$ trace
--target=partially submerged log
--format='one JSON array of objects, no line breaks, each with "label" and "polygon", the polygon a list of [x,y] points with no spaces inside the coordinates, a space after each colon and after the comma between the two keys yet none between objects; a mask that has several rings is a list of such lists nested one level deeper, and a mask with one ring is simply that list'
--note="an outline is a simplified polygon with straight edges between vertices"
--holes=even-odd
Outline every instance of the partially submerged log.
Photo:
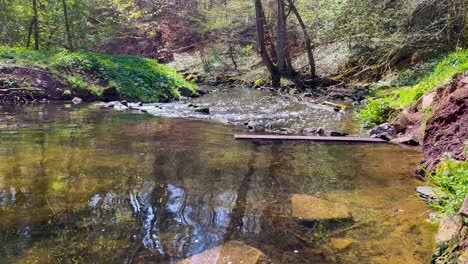
[{"label": "partially submerged log", "polygon": [[307,141],[328,142],[332,142],[365,143],[387,143],[387,141],[378,138],[358,137],[344,137],[322,136],[301,136],[279,135],[234,135],[234,140],[263,140],[286,141]]}]

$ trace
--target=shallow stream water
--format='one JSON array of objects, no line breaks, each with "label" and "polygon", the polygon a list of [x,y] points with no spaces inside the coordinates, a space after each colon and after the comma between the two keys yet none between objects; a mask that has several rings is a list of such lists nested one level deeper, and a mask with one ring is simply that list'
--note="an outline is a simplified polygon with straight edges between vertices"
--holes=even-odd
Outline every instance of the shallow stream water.
[{"label": "shallow stream water", "polygon": [[[232,240],[239,241],[262,251],[270,263],[430,263],[434,230],[426,221],[428,208],[414,196],[414,188],[418,183],[411,178],[411,171],[421,154],[413,149],[392,145],[340,144],[301,142],[241,142],[233,140],[233,134],[242,132],[243,128],[215,122],[180,118],[155,117],[151,115],[122,112],[85,105],[74,106],[48,104],[44,105],[1,109],[0,122],[0,263],[174,263]],[[291,218],[291,199],[292,194],[307,194],[343,204],[352,212],[353,222],[303,223]],[[341,125],[351,123],[348,119],[330,121],[314,115],[302,118],[318,123]],[[337,249],[331,241],[338,238],[353,242],[346,249]]]}]

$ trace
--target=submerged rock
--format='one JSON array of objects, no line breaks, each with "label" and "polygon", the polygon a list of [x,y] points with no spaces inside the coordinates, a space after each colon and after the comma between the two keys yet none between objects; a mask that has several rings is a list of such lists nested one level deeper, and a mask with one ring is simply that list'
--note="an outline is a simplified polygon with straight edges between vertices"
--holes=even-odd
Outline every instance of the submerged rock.
[{"label": "submerged rock", "polygon": [[353,244],[353,241],[346,239],[331,239],[330,244],[333,248],[338,250],[342,250],[346,249]]},{"label": "submerged rock", "polygon": [[328,201],[312,196],[304,194],[295,194],[291,197],[292,209],[292,217],[296,218],[303,221],[316,221],[329,220],[346,219],[350,219],[351,215],[347,207],[341,203],[337,203]]},{"label": "submerged rock", "polygon": [[261,251],[255,248],[240,242],[236,241],[231,241],[223,245],[205,251],[199,254],[183,260],[178,263],[181,264],[226,264],[230,263],[235,264],[254,264],[259,263],[259,261],[264,255]]}]

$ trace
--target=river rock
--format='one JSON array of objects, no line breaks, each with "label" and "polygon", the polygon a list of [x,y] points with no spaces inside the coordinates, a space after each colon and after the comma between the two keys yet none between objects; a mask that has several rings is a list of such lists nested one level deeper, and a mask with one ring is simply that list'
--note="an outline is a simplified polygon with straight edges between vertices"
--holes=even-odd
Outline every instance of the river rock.
[{"label": "river rock", "polygon": [[313,128],[304,128],[302,132],[305,134],[315,134],[317,133],[317,129]]},{"label": "river rock", "polygon": [[439,225],[438,232],[436,235],[436,242],[437,244],[449,242],[451,240],[458,234],[458,231],[461,225],[461,218],[458,216],[447,216],[440,221]]},{"label": "river rock", "polygon": [[420,187],[416,187],[416,192],[419,197],[429,203],[430,203],[434,202],[439,203],[441,199],[447,196],[444,191],[436,187],[426,186],[418,186]]},{"label": "river rock", "polygon": [[78,97],[74,97],[72,100],[73,104],[80,104],[84,101],[82,99]]},{"label": "river rock", "polygon": [[463,203],[461,208],[459,212],[459,214],[463,216],[464,217],[468,217],[468,194],[465,198],[464,203]]},{"label": "river rock", "polygon": [[257,128],[259,124],[256,122],[251,120],[245,123],[244,124],[248,130],[253,131],[257,130]]},{"label": "river rock", "polygon": [[312,196],[304,194],[293,194],[291,198],[292,208],[292,217],[296,218],[303,221],[320,221],[327,220],[346,219],[350,219],[351,215],[347,207],[341,203],[337,203],[328,201]]},{"label": "river rock", "polygon": [[117,110],[125,110],[129,108],[120,102],[118,101],[113,101],[108,103],[104,106],[108,108],[113,108]]},{"label": "river rock", "polygon": [[195,109],[196,112],[204,114],[210,114],[210,109],[207,107],[199,107]]},{"label": "river rock", "polygon": [[391,140],[392,143],[401,144],[412,146],[418,146],[420,145],[419,140],[416,136],[412,135],[407,135],[405,136],[396,138]]},{"label": "river rock", "polygon": [[396,128],[388,123],[384,123],[372,129],[369,133],[371,138],[380,138],[388,141],[396,137]]},{"label": "river rock", "polygon": [[410,123],[410,121],[408,118],[408,111],[406,110],[397,117],[397,118],[392,121],[392,125],[393,125],[396,131],[396,133],[399,133],[405,130],[406,130]]},{"label": "river rock", "polygon": [[430,107],[432,105],[437,94],[436,92],[432,92],[425,95],[420,99],[421,101],[421,110],[423,111]]},{"label": "river rock", "polygon": [[325,134],[325,130],[324,129],[320,127],[320,129],[319,127],[316,131],[316,134],[320,136],[324,136]]},{"label": "river rock", "polygon": [[341,250],[347,249],[353,242],[353,241],[346,239],[331,239],[330,244],[334,249]]},{"label": "river rock", "polygon": [[180,86],[179,91],[181,95],[181,96],[186,97],[190,97],[194,98],[195,97],[199,97],[199,95],[190,89],[186,87],[181,87]]},{"label": "river rock", "polygon": [[326,134],[327,136],[340,137],[348,136],[350,134],[334,131],[330,131],[326,132]]},{"label": "river rock", "polygon": [[240,242],[236,241],[231,241],[223,245],[216,247],[212,249],[207,250],[199,254],[183,260],[178,263],[181,264],[245,264],[254,264],[259,263],[259,261],[264,255],[261,251],[255,248]]}]

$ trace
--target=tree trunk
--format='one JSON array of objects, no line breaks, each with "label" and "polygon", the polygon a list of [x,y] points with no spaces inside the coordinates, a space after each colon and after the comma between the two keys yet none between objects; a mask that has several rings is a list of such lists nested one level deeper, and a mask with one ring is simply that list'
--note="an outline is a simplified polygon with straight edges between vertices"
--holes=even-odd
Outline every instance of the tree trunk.
[{"label": "tree trunk", "polygon": [[308,55],[308,58],[310,70],[310,77],[312,78],[316,78],[316,67],[314,57],[313,55],[311,42],[309,33],[308,32],[307,28],[294,3],[293,0],[288,0],[290,9],[295,15],[299,23],[304,35],[305,44]]},{"label": "tree trunk", "polygon": [[256,16],[257,39],[259,52],[263,61],[266,65],[268,69],[272,79],[272,85],[279,88],[281,79],[281,74],[278,69],[273,63],[268,54],[265,43],[265,18],[262,4],[260,0],[254,0]]},{"label": "tree trunk", "polygon": [[26,47],[29,48],[30,46],[31,40],[32,30],[33,32],[34,18],[33,21],[32,19],[29,27],[28,34],[26,42]]},{"label": "tree trunk", "polygon": [[68,45],[68,49],[72,51],[74,50],[72,38],[69,21],[68,14],[68,10],[66,2],[66,0],[62,0],[64,17],[65,21],[65,26],[67,38]]},{"label": "tree trunk", "polygon": [[34,38],[34,48],[35,50],[39,50],[40,45],[39,40],[39,28],[38,13],[38,9],[37,0],[32,0],[33,14],[33,18]]},{"label": "tree trunk", "polygon": [[284,4],[283,0],[277,0],[277,26],[276,47],[277,65],[279,72],[283,74],[287,73],[286,60],[286,21]]}]

